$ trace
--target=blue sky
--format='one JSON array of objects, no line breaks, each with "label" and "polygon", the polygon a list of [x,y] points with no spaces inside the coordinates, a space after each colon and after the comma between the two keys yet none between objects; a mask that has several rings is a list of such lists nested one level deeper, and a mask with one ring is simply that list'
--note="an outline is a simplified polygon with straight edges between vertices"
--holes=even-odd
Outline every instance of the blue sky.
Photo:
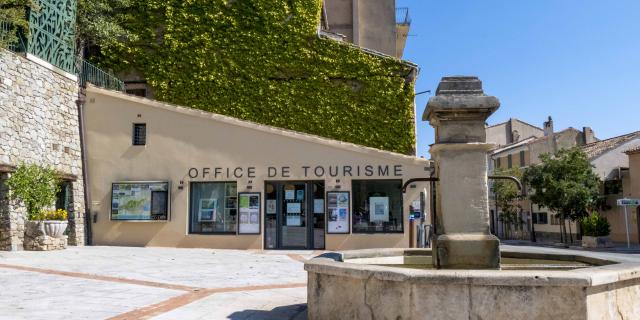
[{"label": "blue sky", "polygon": [[[421,69],[415,91],[435,90],[441,77],[447,75],[476,75],[483,81],[485,93],[499,97],[502,107],[487,121],[492,124],[515,118],[540,126],[547,116],[553,116],[556,131],[571,126],[578,128],[590,125],[600,139],[640,130],[640,0],[634,0],[500,0],[396,0],[396,7],[409,7],[412,23],[406,50],[403,58],[418,64]],[[418,121],[418,155],[428,157],[428,147],[433,141],[433,129],[426,122]],[[419,119],[429,97],[427,93],[416,98]]]}]

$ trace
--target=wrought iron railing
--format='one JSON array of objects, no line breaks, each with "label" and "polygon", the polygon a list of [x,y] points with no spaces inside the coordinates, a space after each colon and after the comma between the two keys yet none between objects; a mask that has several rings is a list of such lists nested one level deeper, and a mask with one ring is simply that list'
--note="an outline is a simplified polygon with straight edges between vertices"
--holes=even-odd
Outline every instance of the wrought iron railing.
[{"label": "wrought iron railing", "polygon": [[405,25],[410,25],[411,23],[411,19],[409,14],[409,10],[406,6],[401,8],[396,8],[396,24]]},{"label": "wrought iron railing", "polygon": [[113,75],[106,72],[102,70],[90,63],[83,59],[78,59],[78,80],[81,87],[86,87],[87,82],[97,86],[112,90],[121,91],[125,90],[125,83]]}]

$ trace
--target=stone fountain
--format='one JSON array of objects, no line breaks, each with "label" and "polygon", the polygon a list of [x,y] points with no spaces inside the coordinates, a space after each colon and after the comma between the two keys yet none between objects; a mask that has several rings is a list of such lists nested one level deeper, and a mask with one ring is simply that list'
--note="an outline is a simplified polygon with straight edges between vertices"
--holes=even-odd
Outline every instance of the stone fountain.
[{"label": "stone fountain", "polygon": [[436,131],[436,143],[431,147],[438,183],[436,224],[433,249],[374,249],[327,253],[306,262],[305,268],[308,272],[308,319],[603,319],[640,319],[640,264],[614,255],[539,248],[520,248],[501,251],[499,241],[489,230],[487,167],[487,151],[494,147],[486,142],[484,122],[499,106],[499,99],[484,94],[481,81],[475,77],[444,77],[435,94],[428,102],[423,119],[429,121]]}]

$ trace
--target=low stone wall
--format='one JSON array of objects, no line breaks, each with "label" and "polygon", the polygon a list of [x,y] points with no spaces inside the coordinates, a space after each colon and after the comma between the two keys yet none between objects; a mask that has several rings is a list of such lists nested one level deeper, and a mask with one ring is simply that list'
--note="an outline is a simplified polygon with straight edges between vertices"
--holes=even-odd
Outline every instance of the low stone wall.
[{"label": "low stone wall", "polygon": [[64,235],[58,238],[47,236],[44,229],[44,222],[38,221],[28,221],[25,223],[24,244],[24,250],[35,251],[45,251],[66,249],[68,237]]},{"label": "low stone wall", "polygon": [[68,209],[69,215],[69,242],[74,245],[81,245],[85,244],[84,225],[84,188],[83,184],[78,109],[76,104],[79,88],[76,81],[24,57],[0,48],[0,250],[19,250],[23,248],[24,237],[25,211],[23,206],[8,199],[8,190],[2,182],[10,176],[12,168],[22,163],[35,163],[53,168],[63,174],[71,183],[71,194]]},{"label": "low stone wall", "polygon": [[[426,270],[348,263],[345,255],[351,258],[362,258],[399,255],[404,254],[402,249],[382,249],[328,254],[305,263],[305,268],[308,272],[308,319],[540,319],[640,319],[640,264],[623,262],[567,271],[527,270],[520,271],[476,270]],[[585,262],[598,262],[597,258],[567,254],[567,258]],[[524,258],[528,253],[514,252]],[[533,258],[540,258],[539,254]]]}]

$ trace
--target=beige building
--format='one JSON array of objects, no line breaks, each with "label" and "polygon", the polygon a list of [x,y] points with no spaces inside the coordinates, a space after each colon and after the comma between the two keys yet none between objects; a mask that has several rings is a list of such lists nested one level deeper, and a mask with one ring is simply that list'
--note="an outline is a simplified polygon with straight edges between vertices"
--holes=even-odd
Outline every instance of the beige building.
[{"label": "beige building", "polygon": [[396,8],[394,0],[324,0],[322,31],[332,33],[343,40],[367,49],[373,50],[391,56],[402,58],[411,22],[407,8]]},{"label": "beige building", "polygon": [[[560,149],[581,146],[598,141],[590,127],[584,127],[582,131],[571,127],[558,132],[554,131],[553,121],[550,116],[543,124],[543,128],[537,127],[517,119],[511,119],[506,122],[486,127],[487,139],[500,146],[489,154],[490,173],[495,173],[497,169],[525,168],[530,165],[539,163],[540,154],[553,153]],[[527,200],[520,202],[523,209],[521,220],[523,225],[505,227],[500,220],[500,213],[493,200],[489,203],[492,207],[491,214],[492,228],[495,234],[504,238],[531,239],[531,224],[533,220],[537,241],[560,241],[560,219],[552,212],[545,208],[541,208]],[[577,227],[576,223],[566,221],[566,228],[571,230],[573,239],[576,240]]]},{"label": "beige building", "polygon": [[[617,200],[623,198],[640,198],[640,163],[638,163],[638,148],[640,148],[640,131],[635,132],[592,143],[584,146],[583,150],[587,153],[596,173],[602,181],[601,191],[606,203],[602,214],[607,218],[611,225],[611,237],[614,242],[626,242],[626,234],[624,214],[624,209],[617,206]],[[633,243],[640,243],[638,236],[638,216],[635,208],[629,208],[628,218],[630,239]]]},{"label": "beige building", "polygon": [[226,248],[241,249],[325,249],[330,250],[411,246],[409,215],[425,196],[427,183],[410,184],[405,194],[400,188],[409,178],[430,176],[430,162],[424,159],[384,151],[253,123],[189,108],[177,106],[89,86],[85,110],[86,138],[92,219],[93,245],[112,245]]}]

